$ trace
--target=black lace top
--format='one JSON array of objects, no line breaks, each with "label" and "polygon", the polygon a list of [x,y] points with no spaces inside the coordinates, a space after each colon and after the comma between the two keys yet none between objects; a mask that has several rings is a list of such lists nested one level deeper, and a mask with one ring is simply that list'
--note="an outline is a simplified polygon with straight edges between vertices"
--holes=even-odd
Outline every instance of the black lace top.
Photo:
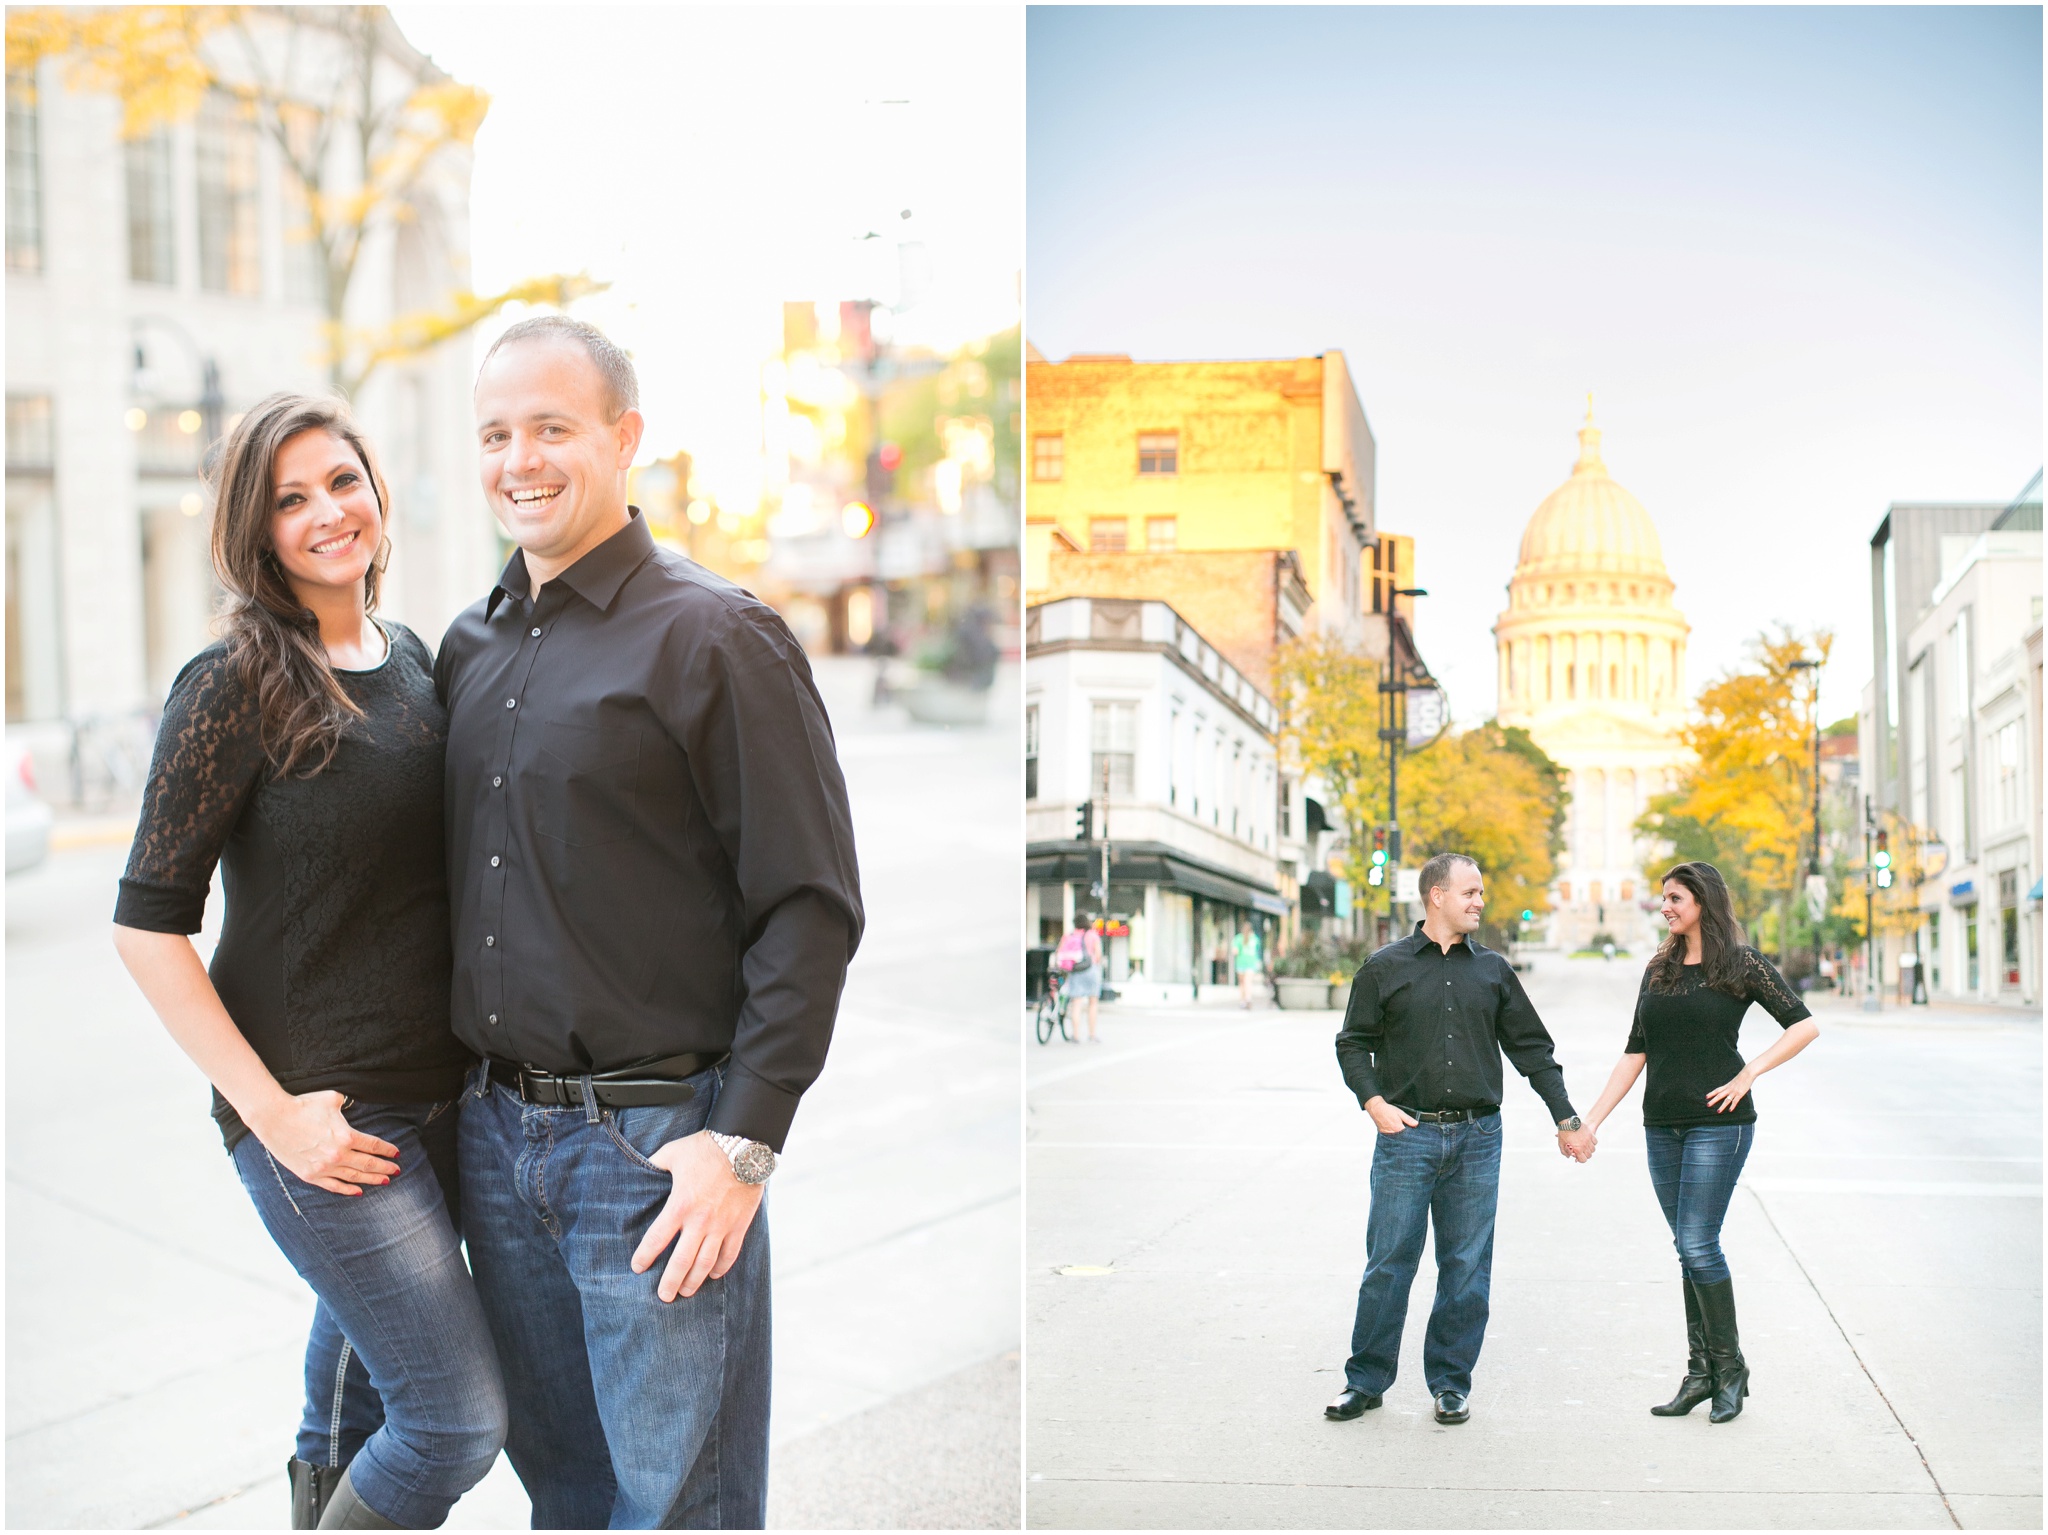
[{"label": "black lace top", "polygon": [[1719,1114],[1705,1102],[1707,1093],[1735,1078],[1745,1063],[1739,1048],[1740,1023],[1751,1002],[1759,1004],[1784,1028],[1812,1015],[1769,960],[1752,948],[1741,950],[1743,995],[1739,996],[1705,986],[1700,965],[1685,966],[1677,991],[1651,991],[1646,971],[1625,1053],[1647,1055],[1644,1124],[1665,1127],[1752,1123],[1757,1118],[1751,1096],[1745,1095],[1733,1109]]},{"label": "black lace top", "polygon": [[[166,703],[135,840],[114,917],[125,927],[182,934],[198,933],[216,863],[221,866],[227,910],[209,974],[228,1013],[281,1085],[293,1094],[332,1089],[366,1101],[431,1103],[455,1096],[470,1058],[449,1029],[451,963],[443,827],[446,716],[436,698],[430,653],[410,629],[388,622],[389,654],[374,670],[336,673],[365,716],[351,723],[330,765],[310,778],[275,776],[260,742],[256,701],[218,644],[199,654],[180,672]],[[247,1130],[217,1091],[213,1109],[230,1150]]]}]

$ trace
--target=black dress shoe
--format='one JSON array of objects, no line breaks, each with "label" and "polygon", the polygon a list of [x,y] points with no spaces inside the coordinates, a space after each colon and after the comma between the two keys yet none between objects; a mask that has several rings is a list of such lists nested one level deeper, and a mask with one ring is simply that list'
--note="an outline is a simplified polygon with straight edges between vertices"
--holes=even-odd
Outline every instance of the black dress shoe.
[{"label": "black dress shoe", "polygon": [[1337,1421],[1347,1421],[1357,1418],[1367,1411],[1382,1406],[1383,1397],[1379,1394],[1369,1394],[1347,1387],[1336,1399],[1325,1407],[1325,1418]]},{"label": "black dress shoe", "polygon": [[1435,1420],[1442,1424],[1461,1424],[1469,1420],[1470,1415],[1467,1396],[1454,1391],[1446,1391],[1435,1394]]}]

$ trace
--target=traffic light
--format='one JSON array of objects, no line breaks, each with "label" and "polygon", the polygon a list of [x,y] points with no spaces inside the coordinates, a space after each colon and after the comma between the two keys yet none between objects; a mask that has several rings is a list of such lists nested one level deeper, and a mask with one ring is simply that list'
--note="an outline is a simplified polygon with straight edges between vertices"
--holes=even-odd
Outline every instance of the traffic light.
[{"label": "traffic light", "polygon": [[1876,843],[1873,862],[1877,872],[1875,882],[1879,888],[1888,888],[1894,883],[1891,866],[1892,860],[1888,848],[1888,831],[1881,829],[1876,832]]},{"label": "traffic light", "polygon": [[1076,809],[1075,840],[1092,841],[1093,807],[1092,801],[1083,801]]},{"label": "traffic light", "polygon": [[1372,844],[1368,884],[1376,887],[1385,884],[1387,866],[1389,861],[1388,840],[1388,827],[1375,825],[1372,832]]},{"label": "traffic light", "polygon": [[1521,919],[1523,923],[1528,923],[1534,921],[1534,915],[1533,910],[1525,909],[1521,914]]}]

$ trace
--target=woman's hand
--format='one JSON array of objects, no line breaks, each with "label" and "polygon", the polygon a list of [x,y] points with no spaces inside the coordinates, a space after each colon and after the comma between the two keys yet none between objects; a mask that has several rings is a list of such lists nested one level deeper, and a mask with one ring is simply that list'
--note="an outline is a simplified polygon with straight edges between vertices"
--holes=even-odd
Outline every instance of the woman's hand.
[{"label": "woman's hand", "polygon": [[1706,1094],[1706,1103],[1718,1113],[1724,1113],[1733,1110],[1751,1091],[1754,1080],[1754,1072],[1746,1064],[1736,1077]]},{"label": "woman's hand", "polygon": [[359,1197],[364,1185],[382,1186],[399,1173],[397,1146],[353,1129],[343,1114],[344,1095],[330,1090],[285,1097],[272,1109],[245,1122],[268,1152],[299,1179],[333,1193]]}]

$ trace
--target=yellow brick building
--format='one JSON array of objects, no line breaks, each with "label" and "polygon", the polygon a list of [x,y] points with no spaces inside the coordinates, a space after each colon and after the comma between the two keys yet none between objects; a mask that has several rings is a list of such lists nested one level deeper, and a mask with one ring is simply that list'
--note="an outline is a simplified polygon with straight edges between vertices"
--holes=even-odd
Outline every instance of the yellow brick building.
[{"label": "yellow brick building", "polygon": [[[1056,364],[1032,354],[1027,361],[1026,602],[1063,595],[1061,563],[1075,581],[1087,562],[1059,562],[1059,554],[1112,555],[1265,551],[1294,555],[1296,588],[1307,596],[1311,612],[1295,617],[1359,643],[1370,642],[1374,604],[1374,440],[1340,352],[1277,360],[1138,363],[1122,355],[1078,355]],[[1100,567],[1086,584],[1100,587]]]}]

